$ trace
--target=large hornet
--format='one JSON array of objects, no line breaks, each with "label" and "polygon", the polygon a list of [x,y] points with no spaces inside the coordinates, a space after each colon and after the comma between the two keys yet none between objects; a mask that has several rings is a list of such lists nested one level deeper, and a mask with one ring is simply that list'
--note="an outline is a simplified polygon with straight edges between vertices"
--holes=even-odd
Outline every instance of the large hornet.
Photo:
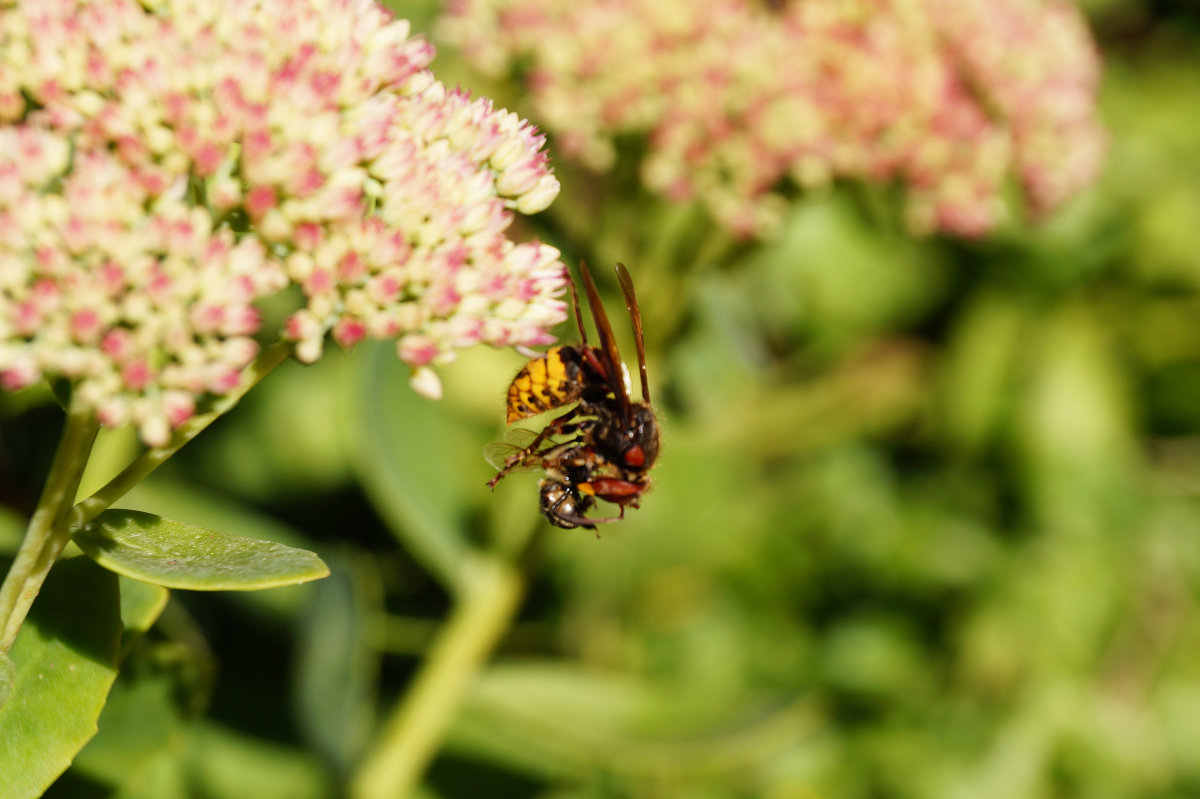
[{"label": "large hornet", "polygon": [[[579,267],[599,339],[598,348],[588,344],[575,283],[570,283],[580,341],[577,346],[557,346],[526,364],[514,378],[507,392],[507,424],[568,405],[574,406],[548,423],[541,432],[518,428],[510,430],[505,442],[496,442],[485,448],[485,456],[499,471],[487,484],[493,488],[509,473],[541,468],[546,474],[539,483],[540,509],[549,522],[556,527],[595,529],[596,524],[620,521],[627,507],[636,507],[651,483],[648,472],[658,456],[660,431],[650,400],[641,317],[629,272],[622,263],[616,264],[616,272],[632,322],[641,380],[642,402],[631,401],[628,373],[622,361],[605,309],[586,264]],[[590,518],[585,515],[599,499],[618,505],[619,516]]]}]

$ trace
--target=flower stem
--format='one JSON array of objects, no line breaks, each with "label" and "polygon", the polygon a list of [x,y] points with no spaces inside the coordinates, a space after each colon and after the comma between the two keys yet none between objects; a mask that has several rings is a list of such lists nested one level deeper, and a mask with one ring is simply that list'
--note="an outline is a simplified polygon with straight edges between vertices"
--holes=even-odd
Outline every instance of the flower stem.
[{"label": "flower stem", "polygon": [[176,429],[168,446],[149,449],[89,498],[72,507],[98,429],[92,409],[73,403],[68,412],[66,426],[42,496],[11,568],[0,590],[0,652],[6,652],[12,645],[23,621],[50,569],[71,537],[71,531],[90,521],[136,485],[214,421],[229,410],[255,385],[284,360],[291,350],[285,342],[279,342],[263,351],[247,369],[238,388],[220,399],[209,412],[191,418]]},{"label": "flower stem", "polygon": [[479,669],[515,615],[525,587],[525,578],[517,567],[497,557],[480,558],[468,567],[468,575],[448,623],[439,636],[406,696],[387,720],[353,779],[350,796],[354,799],[393,799],[410,795],[441,741],[444,733]]},{"label": "flower stem", "polygon": [[73,399],[69,407],[64,428],[40,501],[32,516],[14,561],[0,589],[0,653],[7,652],[13,644],[20,628],[50,569],[61,553],[71,535],[68,519],[98,428],[92,409]]},{"label": "flower stem", "polygon": [[86,524],[110,506],[226,412],[233,408],[243,396],[284,360],[290,352],[290,346],[284,342],[278,342],[262,352],[246,370],[238,387],[218,400],[208,412],[194,416],[175,429],[171,440],[167,445],[147,450],[105,485],[75,507],[71,520],[73,525]]}]

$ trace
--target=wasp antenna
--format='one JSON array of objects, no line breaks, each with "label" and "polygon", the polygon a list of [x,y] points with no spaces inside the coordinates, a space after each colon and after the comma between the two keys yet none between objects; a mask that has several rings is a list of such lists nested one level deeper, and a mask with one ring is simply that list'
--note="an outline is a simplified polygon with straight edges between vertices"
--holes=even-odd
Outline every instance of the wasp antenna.
[{"label": "wasp antenna", "polygon": [[[568,271],[568,282],[572,297],[575,317],[580,339],[580,344],[586,352],[587,342],[587,336],[582,318],[582,314],[577,289],[575,282],[571,279]],[[580,264],[580,270],[582,274],[586,269],[586,265],[581,259]]]},{"label": "wasp antenna", "polygon": [[642,320],[631,277],[627,269],[623,263],[618,262],[615,267],[618,279],[632,322],[640,375],[643,402],[648,405],[651,401],[648,380]]}]

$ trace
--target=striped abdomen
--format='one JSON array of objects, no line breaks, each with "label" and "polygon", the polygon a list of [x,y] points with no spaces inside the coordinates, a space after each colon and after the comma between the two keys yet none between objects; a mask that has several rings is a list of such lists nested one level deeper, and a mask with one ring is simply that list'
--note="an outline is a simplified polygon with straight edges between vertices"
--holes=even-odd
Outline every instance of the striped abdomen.
[{"label": "striped abdomen", "polygon": [[509,387],[507,397],[507,424],[571,403],[581,398],[583,387],[580,379],[582,355],[578,347],[564,346],[551,349],[542,357],[530,361],[516,375]]}]

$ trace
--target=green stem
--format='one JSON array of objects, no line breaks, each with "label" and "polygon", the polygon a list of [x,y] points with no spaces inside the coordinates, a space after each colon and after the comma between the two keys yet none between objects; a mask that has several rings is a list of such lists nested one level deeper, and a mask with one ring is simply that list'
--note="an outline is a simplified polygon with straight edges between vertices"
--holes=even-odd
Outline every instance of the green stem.
[{"label": "green stem", "polygon": [[353,779],[350,796],[354,799],[398,799],[407,795],[415,788],[426,766],[435,753],[450,722],[477,673],[516,613],[525,587],[525,580],[518,568],[497,558],[489,557],[472,563],[451,617],[432,649],[405,698],[387,720]]},{"label": "green stem", "polygon": [[239,387],[216,402],[209,412],[193,417],[176,429],[168,445],[147,450],[118,475],[87,499],[72,507],[98,429],[92,409],[73,403],[68,412],[66,425],[40,502],[32,517],[13,564],[0,589],[0,652],[7,652],[11,647],[27,613],[50,569],[71,537],[71,531],[95,518],[219,417],[231,409],[247,392],[285,359],[291,349],[280,341],[266,350],[248,367]]},{"label": "green stem", "polygon": [[98,429],[92,409],[73,399],[69,407],[63,432],[39,503],[32,516],[14,561],[0,589],[0,653],[7,652],[14,642],[19,630],[50,569],[69,540],[71,533],[67,520]]},{"label": "green stem", "polygon": [[218,400],[208,412],[194,416],[175,429],[171,440],[167,445],[147,450],[109,482],[75,507],[71,521],[74,526],[86,524],[110,506],[226,412],[233,408],[243,396],[286,358],[291,348],[284,342],[278,342],[261,353],[247,369],[238,387]]}]

